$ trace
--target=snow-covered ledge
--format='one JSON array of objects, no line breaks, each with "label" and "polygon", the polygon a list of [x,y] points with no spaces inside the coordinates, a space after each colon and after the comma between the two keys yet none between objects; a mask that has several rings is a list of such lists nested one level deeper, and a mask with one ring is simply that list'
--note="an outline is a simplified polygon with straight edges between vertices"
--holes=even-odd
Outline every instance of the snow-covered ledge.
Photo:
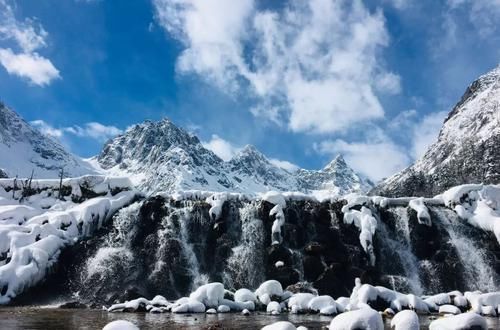
[{"label": "snow-covered ledge", "polygon": [[[114,178],[102,176],[88,176],[84,177],[63,180],[63,186],[72,188],[69,194],[59,194],[60,186],[59,180],[32,180],[29,193],[17,192],[17,183],[12,179],[6,179],[0,180],[0,304],[6,304],[19,294],[41,281],[56,262],[62,249],[66,246],[73,244],[81,238],[92,235],[94,231],[100,228],[116,211],[132,202],[138,195],[127,178]],[[74,202],[86,199],[85,195],[100,196],[87,199],[80,203]],[[82,188],[87,190],[85,194],[81,194]]]}]

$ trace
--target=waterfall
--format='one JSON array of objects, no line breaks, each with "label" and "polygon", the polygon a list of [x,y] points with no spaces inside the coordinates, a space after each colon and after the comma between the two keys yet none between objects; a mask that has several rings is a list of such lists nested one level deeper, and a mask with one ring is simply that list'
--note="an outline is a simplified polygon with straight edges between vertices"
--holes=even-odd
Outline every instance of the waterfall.
[{"label": "waterfall", "polygon": [[264,262],[265,240],[264,236],[265,232],[262,220],[257,218],[257,214],[258,206],[255,202],[251,202],[242,206],[239,210],[241,225],[241,236],[239,240],[239,244],[232,249],[232,255],[228,258],[226,267],[223,276],[226,287],[237,288],[243,287],[252,288],[257,288],[260,283],[264,281]]},{"label": "waterfall", "polygon": [[[386,224],[380,222],[377,229],[379,237],[378,243],[380,244],[379,248],[383,257],[378,258],[382,272],[388,274],[390,281],[393,286],[392,289],[402,291],[409,291],[417,295],[421,295],[424,291],[419,275],[420,271],[419,262],[416,256],[412,253],[410,242],[405,235],[403,238],[390,234]],[[406,208],[395,208],[394,213],[396,221],[396,228],[404,228],[408,226],[408,218],[406,214]]]},{"label": "waterfall", "polygon": [[464,278],[466,281],[463,286],[468,290],[479,290],[485,292],[490,291],[490,292],[499,290],[500,286],[500,282],[496,273],[490,264],[491,256],[488,256],[488,251],[484,248],[480,242],[474,242],[472,232],[477,229],[473,228],[469,225],[459,219],[457,215],[451,210],[443,208],[437,208],[435,207],[431,209],[436,215],[449,235],[450,239],[450,243],[456,250],[459,258],[464,269]]}]

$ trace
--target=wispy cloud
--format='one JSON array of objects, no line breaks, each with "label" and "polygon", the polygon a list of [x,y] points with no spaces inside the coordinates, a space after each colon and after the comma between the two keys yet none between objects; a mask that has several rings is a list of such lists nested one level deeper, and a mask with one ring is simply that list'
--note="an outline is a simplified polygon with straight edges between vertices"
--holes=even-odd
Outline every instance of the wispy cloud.
[{"label": "wispy cloud", "polygon": [[332,156],[341,153],[351,167],[356,171],[368,177],[372,180],[376,182],[401,170],[410,164],[411,159],[405,150],[395,143],[379,129],[375,129],[365,140],[350,142],[341,139],[331,140],[326,140],[313,146],[318,153]]},{"label": "wispy cloud", "polygon": [[285,123],[293,132],[328,133],[341,131],[356,123],[383,117],[384,113],[377,93],[398,93],[402,90],[399,75],[387,70],[379,59],[379,52],[390,43],[382,12],[368,10],[360,0],[348,1],[318,0],[303,2],[290,0],[281,10],[260,10],[253,0],[234,1],[230,0],[217,1],[173,0],[153,0],[156,11],[157,21],[174,37],[181,41],[185,47],[177,62],[177,71],[184,74],[195,73],[230,93],[241,93],[255,99],[256,106],[251,109],[253,114],[277,123]]},{"label": "wispy cloud", "polygon": [[215,153],[218,157],[225,161],[229,161],[241,148],[236,147],[232,144],[216,135],[212,135],[210,141],[202,142],[203,146],[208,149]]},{"label": "wispy cloud", "polygon": [[26,79],[31,83],[35,85],[42,86],[48,85],[52,80],[60,78],[59,72],[50,60],[38,54],[36,51],[41,48],[46,47],[46,39],[48,34],[40,24],[35,20],[30,18],[20,21],[16,19],[13,8],[6,0],[0,0],[0,41],[9,41],[14,43],[20,50],[20,52],[14,52],[10,47],[0,47],[0,62],[9,74],[15,75]]},{"label": "wispy cloud", "polygon": [[122,130],[114,126],[107,126],[100,123],[95,122],[91,122],[80,125],[75,125],[67,127],[62,127],[56,128],[42,120],[35,120],[30,122],[30,124],[39,130],[43,134],[59,139],[63,138],[64,135],[68,134],[84,138],[90,138],[96,140],[100,142],[104,142],[109,139],[123,132]]}]

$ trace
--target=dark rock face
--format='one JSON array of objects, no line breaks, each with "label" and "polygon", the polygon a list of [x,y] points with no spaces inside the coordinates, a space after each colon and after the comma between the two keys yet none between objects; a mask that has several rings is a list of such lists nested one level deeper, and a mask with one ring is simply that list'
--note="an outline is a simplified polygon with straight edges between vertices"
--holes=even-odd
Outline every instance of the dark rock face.
[{"label": "dark rock face", "polygon": [[[152,197],[121,210],[114,218],[113,222],[96,237],[79,243],[62,252],[58,268],[48,277],[46,291],[54,292],[54,282],[61,292],[79,292],[84,304],[105,304],[160,294],[171,299],[187,295],[199,285],[211,281],[219,281],[232,290],[244,287],[255,289],[265,279],[275,279],[294,292],[317,292],[337,297],[350,295],[356,276],[364,283],[384,286],[405,292],[427,294],[457,290],[494,290],[500,288],[499,273],[500,248],[494,237],[464,223],[456,218],[455,213],[441,207],[430,207],[433,226],[419,225],[415,211],[405,207],[394,207],[374,209],[379,224],[373,240],[376,259],[375,266],[371,266],[367,255],[359,243],[359,230],[353,225],[343,223],[342,203],[299,201],[287,202],[282,244],[271,245],[271,228],[274,218],[268,215],[273,205],[267,202],[226,201],[219,220],[209,216],[209,205],[201,201],[174,201],[159,197]],[[43,285],[33,292],[44,292]]]}]

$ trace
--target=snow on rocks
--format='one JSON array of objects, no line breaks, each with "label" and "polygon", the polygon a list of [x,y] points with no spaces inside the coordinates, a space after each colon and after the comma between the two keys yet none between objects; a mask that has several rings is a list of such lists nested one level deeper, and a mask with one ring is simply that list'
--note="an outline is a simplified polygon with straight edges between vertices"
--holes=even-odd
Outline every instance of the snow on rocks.
[{"label": "snow on rocks", "polygon": [[299,313],[304,313],[308,311],[309,309],[309,304],[314,297],[316,296],[310,293],[295,293],[288,301],[288,306],[292,313],[296,314]]},{"label": "snow on rocks", "polygon": [[271,300],[274,296],[279,297],[283,296],[283,291],[281,283],[275,280],[270,280],[263,282],[255,292],[255,294],[260,302],[265,305],[267,306]]},{"label": "snow on rocks", "polygon": [[439,314],[452,314],[456,315],[461,313],[460,309],[457,307],[453,305],[441,305],[443,306],[439,306],[439,311],[438,309]]},{"label": "snow on rocks", "polygon": [[409,310],[405,310],[397,313],[391,321],[391,329],[396,330],[419,330],[420,326],[418,316],[414,311]]},{"label": "snow on rocks", "polygon": [[284,209],[286,208],[286,201],[282,194],[277,192],[269,191],[271,192],[267,192],[261,196],[263,201],[266,201],[274,205],[269,214],[272,218],[274,216],[275,219],[272,226],[271,240],[273,244],[278,244],[282,242],[281,228],[285,223]]},{"label": "snow on rocks", "polygon": [[267,306],[266,308],[266,312],[275,315],[277,315],[281,313],[281,307],[280,303],[279,303],[275,301],[271,301]]},{"label": "snow on rocks", "polygon": [[406,295],[384,287],[378,286],[375,287],[368,284],[364,284],[359,287],[357,291],[352,290],[354,292],[351,298],[351,304],[363,305],[367,305],[380,299],[390,305],[390,308],[395,311],[400,311],[406,307],[421,313],[428,313],[429,309],[428,305],[421,298],[411,294]]},{"label": "snow on rocks", "polygon": [[266,326],[261,329],[262,330],[294,330],[298,329],[290,322],[286,321],[279,321]]},{"label": "snow on rocks", "polygon": [[[371,197],[352,194],[347,196],[347,205],[343,206],[342,211],[344,214],[343,221],[347,224],[354,224],[360,231],[359,237],[360,243],[364,250],[368,255],[372,266],[375,265],[375,257],[372,239],[377,227],[377,221],[370,210],[366,205],[371,204]],[[352,209],[357,206],[361,206],[361,210]]]},{"label": "snow on rocks", "polygon": [[332,319],[329,328],[331,330],[360,329],[383,330],[384,326],[382,318],[380,314],[376,311],[368,307],[364,307],[356,310],[343,313],[338,315]]},{"label": "snow on rocks", "polygon": [[[61,250],[65,246],[73,244],[80,239],[91,235],[98,229],[119,209],[132,202],[136,196],[136,192],[130,190],[130,184],[129,180],[114,179],[96,176],[88,176],[75,179],[65,179],[68,183],[97,189],[91,195],[102,194],[107,191],[106,195],[85,200],[80,204],[68,200],[58,199],[49,196],[54,185],[53,180],[33,180],[33,187],[37,187],[38,194],[28,195],[17,201],[15,193],[12,198],[0,205],[0,257],[0,294],[0,304],[5,304],[22,292],[42,280],[46,274],[56,263]],[[9,186],[9,179],[1,179],[0,185],[4,188]]]},{"label": "snow on rocks", "polygon": [[417,213],[418,222],[421,224],[426,224],[424,225],[430,226],[432,225],[431,218],[428,210],[424,203],[424,198],[420,197],[422,198],[417,198],[409,200],[409,207],[416,211]]},{"label": "snow on rocks", "polygon": [[479,314],[488,315],[492,313],[492,309],[495,310],[500,304],[500,292],[496,292],[486,293],[483,294],[479,292],[466,292],[465,297],[470,303],[472,310]]},{"label": "snow on rocks", "polygon": [[130,322],[125,320],[117,320],[109,323],[105,326],[104,326],[102,330],[140,330],[137,326]]},{"label": "snow on rocks", "polygon": [[326,295],[325,295],[314,297],[309,301],[308,306],[309,311],[314,312],[320,312],[321,314],[328,315],[336,314],[337,312],[337,305],[334,299],[330,296]]},{"label": "snow on rocks", "polygon": [[250,301],[252,302],[256,302],[257,300],[256,294],[248,289],[244,288],[240,288],[242,289],[238,289],[234,294],[234,301],[237,302],[246,302]]},{"label": "snow on rocks", "polygon": [[458,186],[452,188],[440,195],[446,205],[454,210],[460,218],[466,220],[472,225],[482,229],[494,233],[497,240],[500,245],[500,185],[486,185],[488,186],[470,184]]},{"label": "snow on rocks", "polygon": [[225,291],[223,284],[218,282],[206,284],[201,286],[192,293],[189,298],[199,302],[210,308],[218,307],[220,302],[224,299],[224,295]]},{"label": "snow on rocks", "polygon": [[429,327],[429,330],[445,330],[478,329],[484,330],[488,329],[487,324],[485,318],[473,312],[470,312],[461,314],[442,318],[432,321]]}]

